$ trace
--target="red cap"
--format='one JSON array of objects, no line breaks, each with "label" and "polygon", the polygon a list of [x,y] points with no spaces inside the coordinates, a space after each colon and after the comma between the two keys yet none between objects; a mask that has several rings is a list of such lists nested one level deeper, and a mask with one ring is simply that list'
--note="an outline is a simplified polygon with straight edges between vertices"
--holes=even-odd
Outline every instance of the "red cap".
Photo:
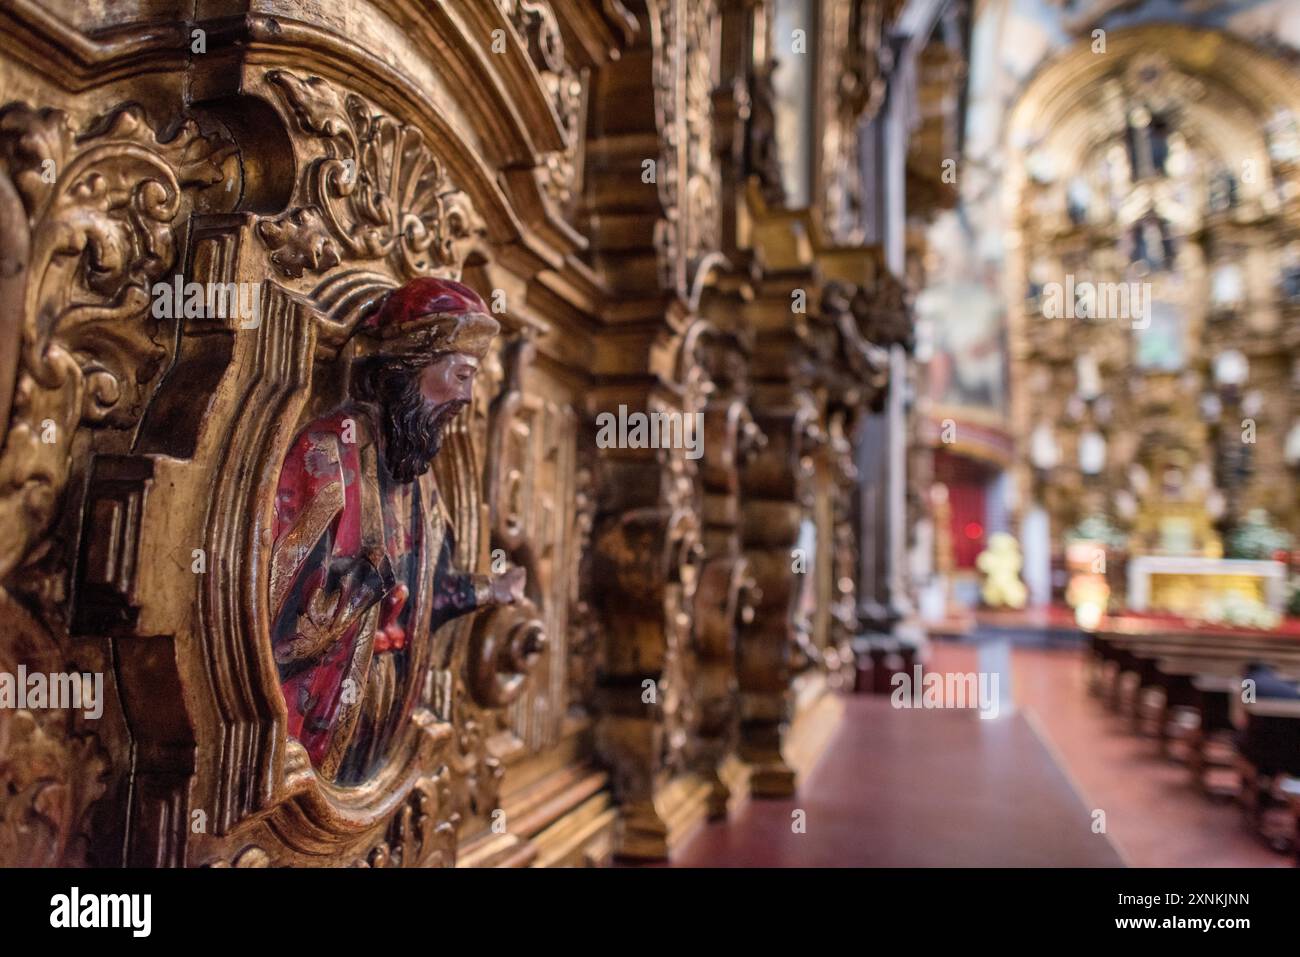
[{"label": "red cap", "polygon": [[360,330],[365,339],[364,350],[374,354],[397,355],[426,353],[431,356],[452,352],[464,353],[482,359],[500,328],[480,296],[467,286],[452,280],[424,277],[409,281],[387,294],[373,313],[363,321]]}]

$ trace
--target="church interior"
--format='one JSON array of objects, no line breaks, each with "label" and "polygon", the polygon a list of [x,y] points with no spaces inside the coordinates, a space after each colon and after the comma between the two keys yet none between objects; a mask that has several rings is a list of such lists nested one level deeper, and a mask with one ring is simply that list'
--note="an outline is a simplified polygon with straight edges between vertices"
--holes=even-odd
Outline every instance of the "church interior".
[{"label": "church interior", "polygon": [[7,0],[0,9],[0,859],[3,868],[610,868],[1290,868],[1300,857],[1300,5],[1280,0]]}]

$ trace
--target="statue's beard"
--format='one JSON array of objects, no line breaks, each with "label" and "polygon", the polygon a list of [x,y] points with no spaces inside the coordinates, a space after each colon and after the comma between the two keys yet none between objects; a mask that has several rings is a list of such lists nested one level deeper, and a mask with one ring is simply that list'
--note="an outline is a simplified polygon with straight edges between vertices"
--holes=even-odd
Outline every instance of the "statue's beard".
[{"label": "statue's beard", "polygon": [[398,483],[409,483],[426,471],[441,448],[444,430],[453,417],[467,404],[462,400],[454,400],[437,405],[430,402],[419,391],[418,380],[413,379],[399,398],[386,403],[383,416],[384,450],[386,463],[391,476]]}]

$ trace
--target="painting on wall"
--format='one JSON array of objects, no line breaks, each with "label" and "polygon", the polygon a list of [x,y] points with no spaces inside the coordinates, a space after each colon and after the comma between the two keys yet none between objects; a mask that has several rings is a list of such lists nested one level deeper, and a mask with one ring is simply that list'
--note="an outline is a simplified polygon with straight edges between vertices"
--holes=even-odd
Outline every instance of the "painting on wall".
[{"label": "painting on wall", "polygon": [[917,300],[917,312],[929,330],[932,351],[929,364],[929,398],[937,405],[1002,413],[1006,408],[1003,314],[999,301],[984,285],[967,280],[928,288]]}]

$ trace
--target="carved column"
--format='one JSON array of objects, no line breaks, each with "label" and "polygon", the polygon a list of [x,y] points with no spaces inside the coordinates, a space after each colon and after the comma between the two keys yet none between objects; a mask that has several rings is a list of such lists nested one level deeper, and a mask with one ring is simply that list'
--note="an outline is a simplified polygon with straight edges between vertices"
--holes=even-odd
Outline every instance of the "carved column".
[{"label": "carved column", "polygon": [[811,602],[816,545],[808,519],[812,502],[811,461],[806,456],[821,436],[815,407],[803,383],[806,327],[802,316],[791,309],[798,297],[811,294],[810,275],[796,269],[783,274],[772,269],[756,287],[756,297],[747,310],[754,333],[752,415],[768,441],[742,468],[742,539],[759,595],[753,619],[742,628],[739,638],[739,674],[741,713],[741,757],[752,766],[752,793],[761,797],[787,796],[794,791],[795,773],[782,749],[792,716],[791,681],[804,657],[797,646],[808,641],[809,622],[799,612]]},{"label": "carved column", "polygon": [[703,558],[693,628],[696,657],[695,699],[696,723],[692,737],[693,762],[711,786],[710,814],[723,817],[731,804],[748,795],[749,769],[735,755],[739,739],[740,712],[737,706],[737,632],[754,620],[755,583],[742,547],[740,471],[766,443],[747,407],[747,351],[738,335],[703,328],[696,342],[711,391],[704,411],[705,447],[700,467]]},{"label": "carved column", "polygon": [[[594,261],[610,283],[592,362],[598,378],[587,399],[588,422],[603,413],[690,415],[703,411],[703,396],[690,385],[699,378],[691,334],[699,292],[716,266],[718,188],[710,119],[712,76],[709,56],[719,23],[713,3],[635,5],[641,27],[637,44],[595,78],[592,139],[588,146],[588,209],[591,217]],[[593,601],[603,638],[602,673],[597,677],[597,747],[612,769],[621,811],[619,853],[634,857],[662,857],[707,814],[712,787],[694,768],[688,745],[697,724],[696,651],[692,631],[702,554],[698,466],[682,449],[600,448],[594,470],[596,497]]]},{"label": "carved column", "polygon": [[905,455],[906,424],[903,405],[906,382],[906,356],[912,340],[911,316],[906,291],[901,282],[880,262],[875,278],[865,289],[854,307],[864,339],[887,351],[887,389],[878,394],[871,411],[859,427],[857,463],[860,474],[860,524],[863,549],[859,619],[867,635],[888,635],[910,607],[905,593],[906,505],[905,473],[895,455]]}]

